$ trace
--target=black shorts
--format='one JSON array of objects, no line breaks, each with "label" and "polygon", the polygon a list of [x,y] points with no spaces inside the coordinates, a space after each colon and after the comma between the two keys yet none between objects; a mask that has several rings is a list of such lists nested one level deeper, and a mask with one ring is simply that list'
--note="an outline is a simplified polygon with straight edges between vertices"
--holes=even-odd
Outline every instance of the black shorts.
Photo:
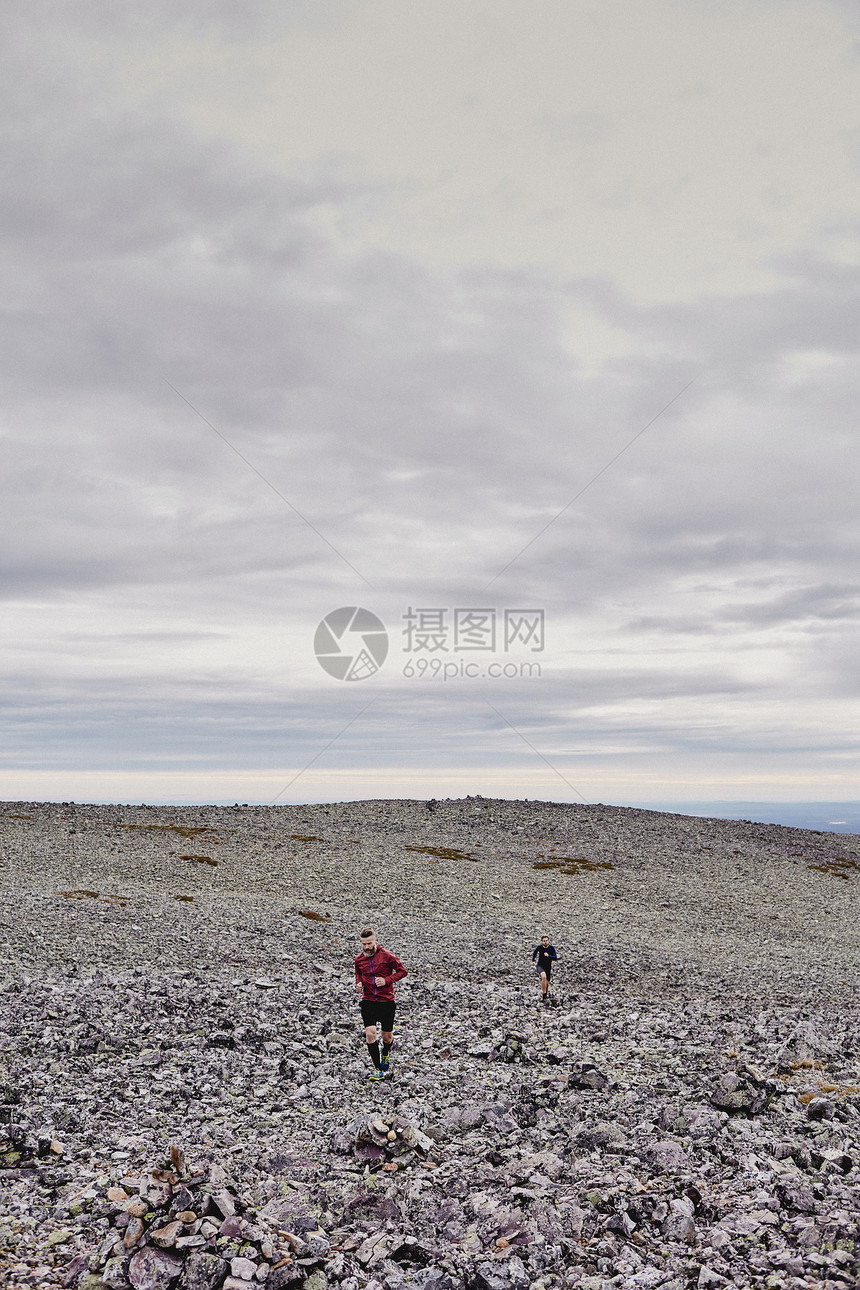
[{"label": "black shorts", "polygon": [[552,964],[553,960],[547,961],[542,967],[539,962],[536,966],[536,972],[538,976],[545,972],[548,982],[551,978]]},{"label": "black shorts", "polygon": [[393,1001],[389,1002],[369,1000],[361,1000],[360,1007],[365,1027],[378,1024],[383,1031],[388,1032],[393,1030],[396,1005]]}]

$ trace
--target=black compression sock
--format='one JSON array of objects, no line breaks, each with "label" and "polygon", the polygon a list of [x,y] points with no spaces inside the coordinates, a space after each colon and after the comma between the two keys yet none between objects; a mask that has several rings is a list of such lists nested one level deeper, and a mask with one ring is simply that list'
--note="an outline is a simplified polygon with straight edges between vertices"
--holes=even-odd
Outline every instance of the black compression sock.
[{"label": "black compression sock", "polygon": [[383,1059],[387,1059],[390,1054],[392,1046],[391,1044],[383,1044],[382,1053]]},{"label": "black compression sock", "polygon": [[368,1043],[367,1047],[372,1063],[376,1069],[380,1069],[380,1059],[378,1043]]}]

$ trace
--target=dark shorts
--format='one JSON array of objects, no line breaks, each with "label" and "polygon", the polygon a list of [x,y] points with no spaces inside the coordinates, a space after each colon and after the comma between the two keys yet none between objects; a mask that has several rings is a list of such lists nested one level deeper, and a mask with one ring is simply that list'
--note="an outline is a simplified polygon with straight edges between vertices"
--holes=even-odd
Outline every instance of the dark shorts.
[{"label": "dark shorts", "polygon": [[546,962],[543,967],[539,964],[535,967],[538,976],[545,972],[548,982],[551,978],[552,964],[552,960]]},{"label": "dark shorts", "polygon": [[371,1000],[361,1000],[360,1005],[364,1026],[377,1025],[385,1032],[393,1031],[396,1002],[383,1002]]}]

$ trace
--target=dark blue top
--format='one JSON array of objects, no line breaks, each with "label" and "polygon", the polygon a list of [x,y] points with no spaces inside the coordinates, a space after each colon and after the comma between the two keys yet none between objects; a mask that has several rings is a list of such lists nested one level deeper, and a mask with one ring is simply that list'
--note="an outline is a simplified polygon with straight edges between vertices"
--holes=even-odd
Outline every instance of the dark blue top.
[{"label": "dark blue top", "polygon": [[533,963],[536,959],[539,970],[544,970],[554,961],[558,958],[557,953],[553,944],[546,947],[538,943],[533,952],[532,957]]}]

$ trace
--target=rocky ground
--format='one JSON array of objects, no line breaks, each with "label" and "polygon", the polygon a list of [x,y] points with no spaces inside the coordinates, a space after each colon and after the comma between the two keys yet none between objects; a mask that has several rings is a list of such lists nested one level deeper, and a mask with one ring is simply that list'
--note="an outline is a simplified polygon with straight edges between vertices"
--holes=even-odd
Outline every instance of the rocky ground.
[{"label": "rocky ground", "polygon": [[[0,814],[0,1260],[2,1285],[122,1290],[364,1290],[544,1290],[742,1285],[843,1290],[856,1284],[860,1262],[860,1026],[857,1015],[859,837],[614,808],[469,799],[434,804],[401,801],[272,808],[155,808],[5,803]],[[351,981],[357,931],[367,919],[410,970],[400,987],[393,1078],[373,1086]],[[559,949],[553,1007],[542,1007],[530,965],[531,948],[546,931]]]}]

